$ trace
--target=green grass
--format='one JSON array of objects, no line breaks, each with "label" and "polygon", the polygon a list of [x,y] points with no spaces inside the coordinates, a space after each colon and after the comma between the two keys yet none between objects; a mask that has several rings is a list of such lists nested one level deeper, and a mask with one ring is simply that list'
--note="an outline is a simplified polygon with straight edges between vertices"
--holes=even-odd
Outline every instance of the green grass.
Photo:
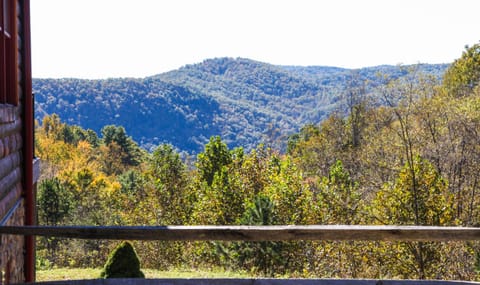
[{"label": "green grass", "polygon": [[36,281],[47,281],[64,280],[87,279],[95,279],[100,275],[101,269],[83,268],[77,268],[73,269],[67,268],[57,268],[59,269],[37,270],[36,273]]},{"label": "green grass", "polygon": [[[237,272],[227,271],[220,269],[205,270],[183,269],[177,269],[166,271],[162,271],[150,269],[141,269],[145,274],[146,278],[249,278],[253,276],[245,272]],[[57,269],[37,270],[36,275],[36,280],[39,281],[72,280],[87,279],[95,279],[99,278],[101,270],[100,268],[55,268]]]}]

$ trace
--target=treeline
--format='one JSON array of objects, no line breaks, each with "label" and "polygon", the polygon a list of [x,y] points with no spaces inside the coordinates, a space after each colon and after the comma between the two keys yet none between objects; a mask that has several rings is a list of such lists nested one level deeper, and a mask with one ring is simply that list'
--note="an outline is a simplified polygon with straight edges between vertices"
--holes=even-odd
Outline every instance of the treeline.
[{"label": "treeline", "polygon": [[[343,91],[345,103],[339,112],[332,114],[319,125],[305,125],[300,132],[288,138],[286,154],[261,144],[247,153],[241,148],[229,149],[219,136],[213,136],[196,157],[181,157],[172,145],[161,144],[151,153],[145,152],[118,126],[104,126],[100,139],[94,132],[62,123],[57,115],[46,116],[37,130],[37,154],[43,161],[43,180],[39,187],[39,220],[41,224],[138,225],[231,225],[340,224],[474,226],[480,224],[480,199],[478,194],[480,162],[479,136],[480,132],[480,43],[466,49],[462,56],[451,65],[440,84],[435,77],[422,75],[413,67],[406,71],[406,76],[395,78],[386,77],[373,95],[365,91],[365,82],[359,77],[352,76],[347,88]],[[301,241],[292,242],[136,242],[135,246],[144,266],[156,268],[221,266],[235,270],[246,270],[262,276],[453,279],[475,280],[480,266],[480,245],[476,242],[329,242]],[[50,239],[39,242],[38,266],[101,266],[113,244],[106,241],[86,241]]]},{"label": "treeline", "polygon": [[[292,67],[278,66],[241,58],[216,58],[151,77],[141,78],[115,78],[103,80],[63,79],[33,79],[33,87],[36,97],[36,118],[40,121],[47,114],[57,113],[66,123],[100,132],[103,126],[113,124],[123,126],[131,137],[143,148],[150,150],[163,143],[172,144],[181,151],[197,154],[201,151],[211,136],[220,135],[225,143],[232,148],[241,146],[248,150],[255,148],[258,144],[269,139],[269,143],[277,143],[284,148],[285,137],[296,132],[306,123],[321,121],[342,102],[340,95],[353,71],[347,69],[320,67]],[[381,73],[396,78],[404,76],[407,72],[394,66],[380,66],[360,69],[356,71],[357,76],[367,84],[368,93],[381,83],[377,74]],[[417,66],[424,72],[439,78],[448,65],[425,65]]]}]

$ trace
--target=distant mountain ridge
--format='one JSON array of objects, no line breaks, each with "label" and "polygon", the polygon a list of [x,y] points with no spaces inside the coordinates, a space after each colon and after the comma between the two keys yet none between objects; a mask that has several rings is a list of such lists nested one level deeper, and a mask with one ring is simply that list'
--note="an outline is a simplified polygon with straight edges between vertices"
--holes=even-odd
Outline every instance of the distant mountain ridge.
[{"label": "distant mountain ridge", "polygon": [[[262,142],[272,143],[278,138],[295,132],[306,123],[318,123],[339,107],[340,96],[344,90],[353,70],[335,67],[311,66],[307,67],[293,66],[278,66],[242,58],[216,58],[206,60],[197,64],[188,65],[176,70],[141,79],[121,78],[98,80],[70,79],[33,79],[33,87],[36,97],[36,119],[41,120],[45,114],[57,113],[64,122],[92,129],[99,133],[103,126],[111,124],[124,126],[128,134],[141,145],[148,149],[161,143],[169,143],[181,150],[193,153],[201,151],[211,135],[220,135],[231,147],[242,146],[249,149]],[[361,80],[367,80],[373,85],[379,81],[377,74],[381,73],[396,77],[404,75],[406,71],[395,66],[379,66],[354,70]],[[420,71],[440,77],[449,65],[443,64],[432,65],[424,64],[419,66]]]}]

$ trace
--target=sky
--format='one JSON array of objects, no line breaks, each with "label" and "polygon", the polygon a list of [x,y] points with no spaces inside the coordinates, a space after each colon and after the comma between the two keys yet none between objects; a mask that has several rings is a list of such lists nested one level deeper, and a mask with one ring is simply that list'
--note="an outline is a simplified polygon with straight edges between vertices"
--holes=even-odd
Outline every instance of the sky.
[{"label": "sky", "polygon": [[480,1],[476,0],[134,0],[31,0],[32,66],[33,78],[61,78],[68,77],[94,79],[118,77],[145,77],[176,69],[187,64],[199,63],[206,59],[220,57],[242,57],[273,64],[306,66],[315,65],[356,68],[386,64],[449,63],[461,56],[465,46],[480,43]]}]

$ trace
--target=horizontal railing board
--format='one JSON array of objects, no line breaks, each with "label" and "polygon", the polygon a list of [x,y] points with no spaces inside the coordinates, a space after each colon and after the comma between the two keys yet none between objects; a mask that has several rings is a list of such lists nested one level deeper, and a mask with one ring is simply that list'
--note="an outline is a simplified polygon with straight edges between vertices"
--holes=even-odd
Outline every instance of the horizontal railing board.
[{"label": "horizontal railing board", "polygon": [[84,280],[57,281],[47,282],[39,282],[36,284],[51,285],[111,285],[186,285],[418,285],[451,285],[480,284],[476,282],[462,281],[423,280],[370,280],[348,279],[260,279],[246,279],[224,278],[213,279],[203,278],[182,279],[171,278],[167,279],[106,279]]},{"label": "horizontal railing board", "polygon": [[290,226],[32,226],[0,227],[0,234],[12,234],[30,236],[40,236],[85,239],[126,240],[152,240],[175,241],[282,241],[307,240],[352,241],[457,241],[480,240],[480,228],[464,227],[402,226],[362,226],[340,225],[312,225],[304,226],[292,225]]}]

